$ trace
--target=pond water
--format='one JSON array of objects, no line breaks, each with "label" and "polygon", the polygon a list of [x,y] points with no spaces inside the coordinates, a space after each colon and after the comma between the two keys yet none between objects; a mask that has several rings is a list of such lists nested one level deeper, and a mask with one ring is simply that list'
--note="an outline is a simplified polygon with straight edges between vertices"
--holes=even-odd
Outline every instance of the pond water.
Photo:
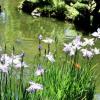
[{"label": "pond water", "polygon": [[21,51],[23,50],[27,53],[25,54],[31,55],[37,53],[37,38],[39,34],[42,34],[45,38],[45,36],[52,37],[57,36],[61,41],[64,39],[62,39],[65,35],[68,36],[68,31],[70,32],[71,36],[75,36],[77,33],[74,29],[73,25],[72,25],[69,23],[67,23],[55,20],[56,19],[46,18],[34,18],[31,16],[23,13],[19,11],[18,11],[17,7],[21,0],[15,0],[17,1],[11,0],[10,1],[10,3],[8,0],[2,1],[4,0],[0,1],[2,6],[2,12],[0,16],[0,37],[3,37],[0,40],[1,41],[1,45],[5,43],[6,43],[7,47],[10,48],[14,45],[16,47],[17,51]]},{"label": "pond water", "polygon": [[[23,50],[25,51],[26,55],[29,59],[25,59],[29,62],[32,62],[32,59],[33,55],[31,54],[36,54],[37,48],[37,38],[39,34],[42,34],[44,36],[52,36],[52,37],[56,35],[58,37],[62,39],[65,36],[63,35],[68,35],[66,32],[66,34],[63,32],[69,31],[73,37],[73,35],[76,35],[76,31],[74,30],[74,26],[69,23],[61,22],[54,19],[46,18],[34,18],[31,16],[30,16],[18,11],[17,7],[21,0],[10,0],[10,3],[9,0],[0,0],[0,5],[2,5],[2,9],[3,11],[0,15],[0,44],[3,45],[6,43],[7,47],[8,47],[8,51],[10,51],[9,47],[10,48],[14,45],[16,49],[17,52],[19,52]],[[97,83],[96,91],[99,92],[100,92],[100,78],[98,78]],[[98,73],[99,75],[100,66],[99,68],[97,68]],[[100,60],[100,57],[98,57],[99,58]],[[98,61],[100,61],[99,59]]]}]

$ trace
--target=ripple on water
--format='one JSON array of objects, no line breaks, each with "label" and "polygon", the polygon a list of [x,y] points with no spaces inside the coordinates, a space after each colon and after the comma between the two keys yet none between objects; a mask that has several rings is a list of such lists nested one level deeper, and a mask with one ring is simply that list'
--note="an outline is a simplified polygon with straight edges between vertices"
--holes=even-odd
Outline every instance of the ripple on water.
[{"label": "ripple on water", "polygon": [[100,100],[100,94],[95,94],[95,99],[93,100]]},{"label": "ripple on water", "polygon": [[0,21],[1,19],[3,23],[5,23],[6,17],[5,12],[1,12],[0,15]]}]

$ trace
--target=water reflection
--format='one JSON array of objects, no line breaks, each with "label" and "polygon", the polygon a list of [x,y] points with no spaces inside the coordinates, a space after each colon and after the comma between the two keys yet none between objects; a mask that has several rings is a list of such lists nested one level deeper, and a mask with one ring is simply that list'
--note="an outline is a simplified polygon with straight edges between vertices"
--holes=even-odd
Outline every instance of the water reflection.
[{"label": "water reflection", "polygon": [[1,12],[0,13],[0,22],[5,23],[6,21],[6,15],[4,11],[3,11]]},{"label": "water reflection", "polygon": [[100,94],[96,94],[95,97],[95,99],[93,100],[100,100]]}]

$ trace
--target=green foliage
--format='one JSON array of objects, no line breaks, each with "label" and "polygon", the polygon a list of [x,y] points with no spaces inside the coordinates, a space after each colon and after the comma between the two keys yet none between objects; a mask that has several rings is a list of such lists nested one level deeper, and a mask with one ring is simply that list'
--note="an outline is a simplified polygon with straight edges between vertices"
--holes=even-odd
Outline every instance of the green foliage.
[{"label": "green foliage", "polygon": [[65,20],[65,19],[69,20],[74,21],[75,17],[78,16],[81,10],[82,9],[86,9],[84,8],[89,9],[88,3],[84,3],[86,2],[83,0],[77,0],[79,1],[75,0],[38,0],[35,2],[39,4],[39,6],[37,5],[40,9],[40,11],[42,14],[41,15],[45,16],[54,17],[61,20]]},{"label": "green foliage", "polygon": [[75,8],[68,5],[66,5],[66,10],[67,8],[66,14],[66,18],[69,19],[74,20],[75,18],[79,13]]},{"label": "green foliage", "polygon": [[50,16],[48,17],[52,16],[50,17],[56,17],[57,19],[64,20],[64,19],[71,20],[69,19],[74,20],[75,18],[79,13],[75,8],[75,7],[67,5],[62,1],[60,0],[59,1],[53,0],[55,1],[51,1],[53,2],[51,6],[44,6],[41,10],[42,14],[45,16]]},{"label": "green foliage", "polygon": [[88,5],[87,4],[76,2],[78,3],[76,3],[72,6],[76,9],[79,10],[87,8],[88,10]]},{"label": "green foliage", "polygon": [[[84,98],[87,100],[92,100],[93,98],[95,86],[94,74],[94,70],[95,66],[92,67],[90,61],[84,60],[83,60],[81,56],[78,59],[78,55],[74,55],[77,57],[70,57],[67,55],[59,54],[59,52],[56,52],[55,55],[56,62],[52,64],[48,61],[43,56],[39,57],[38,55],[35,56],[33,61],[34,65],[34,67],[31,66],[31,68],[26,69],[22,67],[21,69],[15,69],[13,68],[13,64],[9,67],[12,69],[10,69],[8,74],[0,72],[0,96],[1,100],[7,99],[8,100],[14,99],[25,100],[33,100],[31,99],[42,100],[62,100],[67,99],[71,100],[75,99],[76,100],[80,100]],[[32,80],[35,82],[37,82],[43,84],[43,90],[37,91],[32,93],[28,93],[26,90],[28,87],[28,83],[31,79]],[[44,74],[38,77],[34,76],[34,73],[37,67],[37,63],[38,64],[41,63],[45,70]],[[75,62],[76,64],[75,59],[78,61],[80,66],[78,67],[76,67]]]},{"label": "green foliage", "polygon": [[57,18],[61,19],[65,19],[66,15],[66,8],[64,2],[60,2],[56,5],[55,6],[55,13],[57,17]]},{"label": "green foliage", "polygon": [[[56,45],[55,49],[58,50],[54,53],[56,61],[53,63],[49,62],[43,55],[36,55],[33,59],[34,67],[30,66],[30,68],[25,69],[23,65],[21,68],[22,69],[14,69],[13,67],[13,63],[12,61],[12,66],[10,66],[10,69],[8,74],[0,72],[0,94],[1,100],[5,100],[5,99],[9,100],[13,99],[26,100],[33,100],[31,99],[38,100],[67,100],[65,99],[72,100],[83,100],[81,99],[91,100],[93,99],[95,86],[94,70],[95,66],[92,66],[91,59],[83,59],[77,50],[74,56],[69,56],[68,54],[64,54],[57,48],[58,46],[56,39],[55,41],[55,45]],[[41,90],[31,93],[27,92],[26,90],[28,87],[28,82],[31,80],[35,82],[43,84],[43,90]],[[38,64],[40,64],[44,67],[45,71],[43,75],[39,76],[34,76],[34,73],[36,69]],[[6,53],[7,49],[5,46],[5,51]],[[44,52],[45,51],[41,51],[41,54]],[[48,50],[48,48],[45,49]],[[40,43],[41,45],[41,42]],[[22,60],[23,62],[23,59]]]}]

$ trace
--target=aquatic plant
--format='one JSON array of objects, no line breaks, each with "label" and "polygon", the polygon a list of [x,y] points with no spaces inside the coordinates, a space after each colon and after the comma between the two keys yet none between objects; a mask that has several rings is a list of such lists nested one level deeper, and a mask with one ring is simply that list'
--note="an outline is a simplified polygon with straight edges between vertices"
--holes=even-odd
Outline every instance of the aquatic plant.
[{"label": "aquatic plant", "polygon": [[[59,50],[58,46],[54,46],[54,51],[52,47],[53,45],[54,44],[59,45],[56,43],[60,40],[57,41],[57,36],[56,39],[48,38],[45,40],[43,36],[39,35],[38,39],[39,41],[39,45],[43,46],[42,47],[41,51],[41,55],[35,55],[34,60],[33,58],[34,67],[27,65],[24,61],[25,54],[22,52],[21,54],[17,54],[16,55],[15,50],[14,46],[13,49],[12,53],[8,55],[7,52],[7,47],[5,44],[5,48],[0,57],[0,99],[3,100],[16,100],[33,100],[31,99],[40,100],[66,100],[64,99],[71,100],[79,100],[83,99],[92,100],[94,96],[95,90],[95,80],[94,69],[96,66],[92,61],[95,55],[96,55],[100,54],[100,49],[96,48],[95,46],[96,40],[97,42],[97,37],[92,39],[84,38],[80,36],[76,36],[73,40],[71,39],[69,43],[65,41],[64,46],[62,45]],[[44,53],[44,49],[49,50],[49,52]],[[55,48],[58,51],[54,52]],[[46,44],[47,44],[52,46],[46,46]]]},{"label": "aquatic plant", "polygon": [[97,32],[93,32],[92,35],[93,36],[97,38],[100,38],[100,27],[99,29],[98,27]]},{"label": "aquatic plant", "polygon": [[35,72],[35,76],[39,76],[44,74],[44,70],[40,64]]},{"label": "aquatic plant", "polygon": [[43,90],[43,86],[41,84],[35,83],[30,81],[29,84],[30,82],[30,87],[26,89],[28,92],[34,92],[38,90]]}]

